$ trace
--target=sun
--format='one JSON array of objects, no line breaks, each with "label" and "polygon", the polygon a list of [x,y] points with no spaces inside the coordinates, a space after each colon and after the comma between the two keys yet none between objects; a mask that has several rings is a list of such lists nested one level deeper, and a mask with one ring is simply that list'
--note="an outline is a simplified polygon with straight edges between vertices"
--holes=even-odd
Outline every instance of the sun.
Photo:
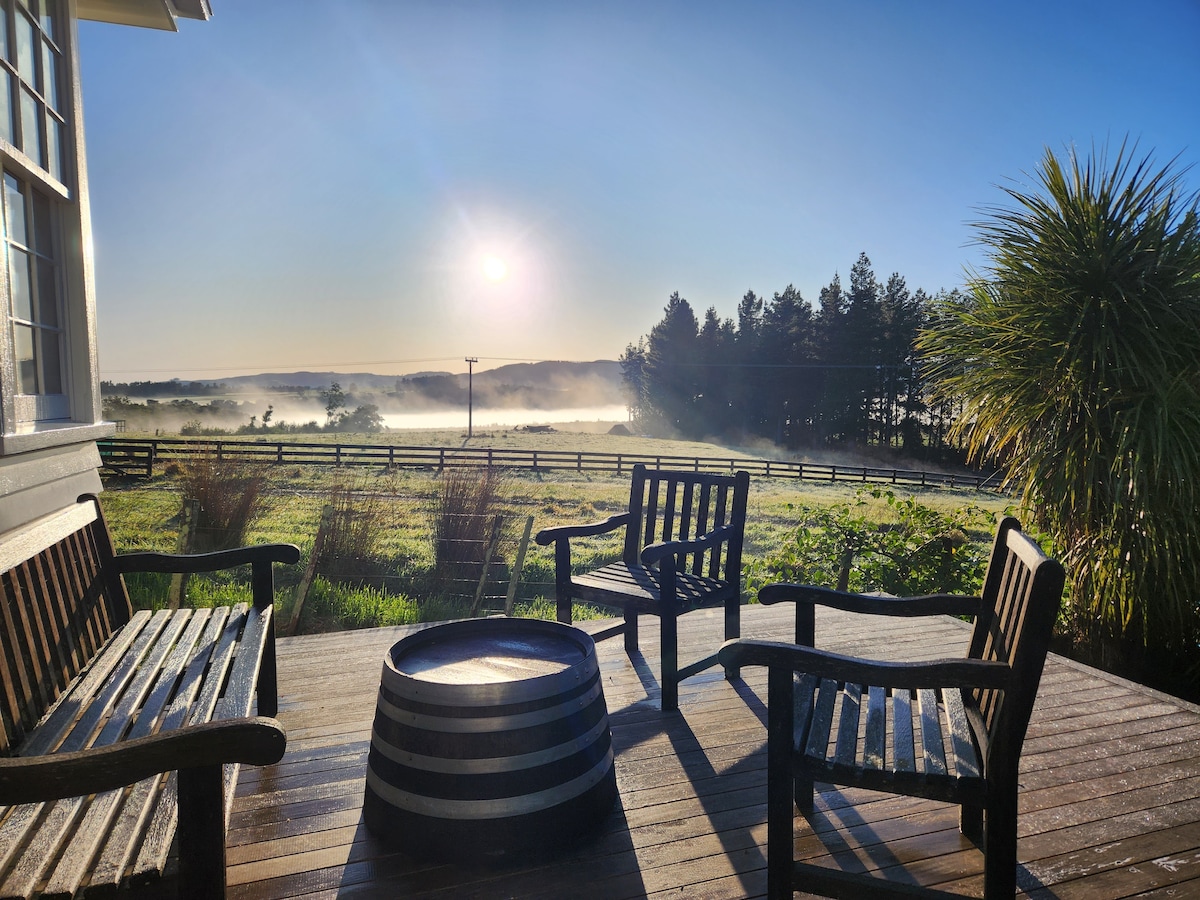
[{"label": "sun", "polygon": [[504,280],[508,274],[508,266],[503,260],[495,256],[489,256],[485,258],[483,265],[483,273],[487,279],[493,282],[499,282]]}]

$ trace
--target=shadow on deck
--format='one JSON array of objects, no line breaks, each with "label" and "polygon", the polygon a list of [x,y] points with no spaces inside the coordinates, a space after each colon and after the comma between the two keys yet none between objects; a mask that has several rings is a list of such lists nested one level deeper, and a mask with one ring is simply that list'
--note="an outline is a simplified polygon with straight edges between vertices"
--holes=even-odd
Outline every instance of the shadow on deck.
[{"label": "shadow on deck", "polygon": [[[291,897],[528,898],[753,898],[765,893],[765,669],[745,669],[743,682],[726,683],[716,669],[681,684],[679,713],[662,714],[658,702],[657,620],[646,619],[641,642],[647,656],[626,657],[619,639],[597,645],[615,750],[620,800],[594,836],[550,861],[497,867],[452,866],[408,858],[377,843],[362,825],[361,810],[370,733],[384,653],[412,628],[377,629],[284,639],[279,643],[281,718],[289,734],[288,753],[280,763],[262,770],[243,768],[228,841],[230,897],[248,900]],[[1200,896],[1200,708],[1052,655],[1047,664],[1022,763],[1019,882],[1024,895],[1036,897]],[[796,858],[979,896],[983,856],[958,833],[958,808],[938,803],[826,786],[810,819],[796,822]],[[839,652],[903,660],[961,655],[970,632],[955,620],[885,620],[818,610],[818,645]],[[699,656],[720,642],[720,614],[691,613],[681,624],[681,657]],[[747,636],[788,640],[792,609],[751,605],[743,610],[743,632]]]}]

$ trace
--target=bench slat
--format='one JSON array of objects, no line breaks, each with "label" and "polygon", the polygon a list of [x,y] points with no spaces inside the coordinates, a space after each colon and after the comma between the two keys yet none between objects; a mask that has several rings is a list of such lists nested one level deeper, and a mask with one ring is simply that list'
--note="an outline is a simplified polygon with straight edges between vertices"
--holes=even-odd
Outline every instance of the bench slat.
[{"label": "bench slat", "polygon": [[956,776],[960,779],[981,777],[982,772],[960,689],[944,689],[943,694],[950,730],[951,751]]},{"label": "bench slat", "polygon": [[[119,884],[132,860],[138,845],[138,840],[153,810],[159,791],[164,785],[165,777],[143,780],[133,787],[93,869],[91,885],[114,885]],[[180,728],[201,687],[205,670],[224,629],[230,611],[229,607],[219,607],[212,610],[204,632],[184,670],[178,689],[165,713],[159,730],[165,731]]]},{"label": "bench slat", "polygon": [[864,733],[863,764],[864,768],[882,770],[886,762],[886,690],[878,686],[869,686],[866,723]]},{"label": "bench slat", "polygon": [[164,610],[157,613],[142,611],[127,628],[120,631],[120,639],[106,647],[85,678],[73,685],[37,730],[21,748],[21,754],[31,756],[62,750],[77,750],[85,747],[115,702],[117,693],[133,676],[139,661],[169,618],[170,611]]},{"label": "bench slat", "polygon": [[[113,680],[100,694],[98,699],[79,720],[61,746],[67,751],[111,745],[124,737],[155,680],[160,667],[191,617],[192,610],[164,610],[151,618],[151,627],[145,629],[131,651],[114,671]],[[85,797],[66,798],[54,802],[45,819],[45,824],[30,838],[29,845],[3,887],[4,897],[26,897],[47,876],[60,851],[68,857],[83,855],[83,861],[76,859],[71,865],[77,869],[89,862],[114,810],[117,791],[98,795],[90,805]],[[74,894],[78,881],[67,889],[60,883],[51,893]],[[111,715],[96,734],[98,714],[110,709]]]},{"label": "bench slat", "polygon": [[856,764],[861,711],[861,701],[862,685],[846,682],[841,693],[842,702],[837,731],[833,765],[838,768],[853,768]]},{"label": "bench slat", "polygon": [[[161,634],[152,653],[148,655],[139,678],[144,684],[135,686],[127,693],[106,727],[107,736],[103,733],[95,744],[99,746],[122,738],[129,739],[155,733],[181,672],[192,652],[209,616],[209,610],[189,610],[176,611],[169,626]],[[93,798],[75,836],[62,854],[42,893],[48,897],[73,897],[88,876],[90,864],[104,841],[126,789],[108,791]]]},{"label": "bench slat", "polygon": [[931,689],[923,689],[918,691],[924,761],[924,770],[925,774],[945,775],[947,771],[945,751],[937,697],[937,692]]},{"label": "bench slat", "polygon": [[915,771],[915,751],[911,701],[911,695],[907,690],[895,689],[892,694],[893,704],[893,751],[892,771],[898,773]]},{"label": "bench slat", "polygon": [[[165,866],[175,832],[178,812],[177,797],[177,773],[173,772],[168,776],[164,790],[160,792],[148,827],[143,837],[131,875],[134,884],[145,883],[159,876]],[[246,620],[246,604],[240,604],[234,607],[210,662],[210,668],[197,701],[190,707],[187,724],[199,724],[212,720],[219,698],[219,691],[231,664],[236,646]]]}]

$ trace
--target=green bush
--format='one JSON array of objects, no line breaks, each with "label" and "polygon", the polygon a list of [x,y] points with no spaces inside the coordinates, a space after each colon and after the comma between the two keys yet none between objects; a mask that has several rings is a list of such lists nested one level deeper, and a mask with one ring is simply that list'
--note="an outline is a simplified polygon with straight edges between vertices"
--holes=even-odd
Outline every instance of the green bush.
[{"label": "green bush", "polygon": [[[876,488],[859,490],[850,502],[828,506],[808,505],[798,507],[800,523],[788,542],[748,566],[747,587],[754,591],[771,582],[794,582],[861,592],[879,591],[898,596],[938,593],[977,594],[980,590],[990,548],[992,516],[979,506],[969,505],[945,513],[910,498],[900,500],[892,492]],[[886,500],[892,520],[883,522],[865,513],[869,498]]]}]

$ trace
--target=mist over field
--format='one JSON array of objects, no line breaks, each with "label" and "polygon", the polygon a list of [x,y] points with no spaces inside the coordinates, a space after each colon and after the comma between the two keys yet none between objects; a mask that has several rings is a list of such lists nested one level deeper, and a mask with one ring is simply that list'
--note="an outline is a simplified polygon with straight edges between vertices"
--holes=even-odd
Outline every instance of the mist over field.
[{"label": "mist over field", "polygon": [[476,427],[511,427],[569,422],[622,422],[628,420],[619,364],[610,360],[587,363],[547,362],[509,365],[472,373],[425,372],[404,376],[388,376],[371,373],[301,372],[235,376],[218,381],[102,382],[106,418],[124,421],[128,430],[228,429],[320,425],[328,420],[329,392],[336,387],[341,395],[340,410],[349,413],[364,407],[376,414],[384,429],[466,428],[469,407]]}]

